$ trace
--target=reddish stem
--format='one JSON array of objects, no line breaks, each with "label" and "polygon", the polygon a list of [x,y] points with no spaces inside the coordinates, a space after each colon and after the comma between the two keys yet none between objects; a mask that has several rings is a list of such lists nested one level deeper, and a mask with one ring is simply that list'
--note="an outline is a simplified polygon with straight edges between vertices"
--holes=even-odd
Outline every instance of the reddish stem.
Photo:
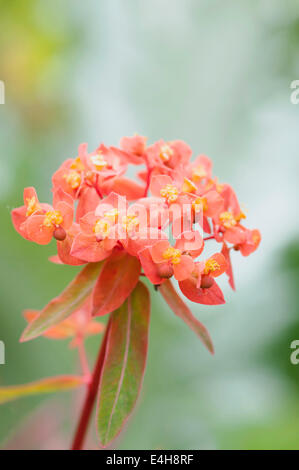
[{"label": "reddish stem", "polygon": [[92,378],[91,377],[88,361],[87,357],[84,343],[84,339],[82,336],[78,335],[77,342],[78,340],[78,350],[79,358],[83,374],[88,379]]},{"label": "reddish stem", "polygon": [[202,240],[206,241],[212,239],[216,238],[215,237],[215,235],[211,235],[211,236],[206,237]]},{"label": "reddish stem", "polygon": [[83,446],[90,420],[97,394],[101,375],[102,368],[104,361],[108,333],[109,331],[109,321],[106,327],[105,334],[101,343],[99,351],[97,360],[93,372],[91,381],[89,385],[79,421],[73,441],[72,450],[81,450]]},{"label": "reddish stem", "polygon": [[93,186],[97,193],[101,200],[102,198],[103,200],[103,196],[98,185],[98,175],[96,175],[96,180],[94,186]]}]

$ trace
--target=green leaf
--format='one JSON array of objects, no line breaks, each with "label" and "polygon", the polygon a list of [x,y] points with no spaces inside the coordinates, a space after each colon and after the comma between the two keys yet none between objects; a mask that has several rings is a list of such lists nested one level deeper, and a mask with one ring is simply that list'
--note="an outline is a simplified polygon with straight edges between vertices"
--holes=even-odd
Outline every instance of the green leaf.
[{"label": "green leaf", "polygon": [[208,331],[204,325],[198,320],[194,317],[191,311],[178,294],[170,280],[167,280],[160,285],[159,290],[167,303],[174,313],[184,321],[198,336],[209,351],[214,355],[214,349],[212,341]]},{"label": "green leaf", "polygon": [[103,261],[98,263],[90,263],[85,266],[75,278],[58,297],[54,298],[41,312],[39,316],[32,322],[28,326],[23,333],[20,341],[23,342],[30,340],[39,336],[46,332],[49,328],[54,326],[62,321],[70,315],[83,304],[86,299],[91,293],[103,265]]},{"label": "green leaf", "polygon": [[51,393],[59,391],[64,391],[75,388],[82,385],[84,381],[83,377],[68,375],[63,376],[53,377],[44,379],[27,384],[12,386],[0,387],[0,404],[18,399],[26,396],[40,394]]},{"label": "green leaf", "polygon": [[134,290],[122,306],[111,314],[107,345],[99,389],[99,401],[97,418],[99,435],[101,444],[105,446],[118,435],[133,409],[139,394],[143,379],[147,356],[150,310],[149,291],[140,281]]}]

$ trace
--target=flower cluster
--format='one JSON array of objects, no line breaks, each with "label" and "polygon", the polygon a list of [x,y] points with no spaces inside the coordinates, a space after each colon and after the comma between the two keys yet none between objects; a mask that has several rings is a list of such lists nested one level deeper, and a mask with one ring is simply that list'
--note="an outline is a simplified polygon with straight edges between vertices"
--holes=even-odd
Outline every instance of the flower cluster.
[{"label": "flower cluster", "polygon": [[[238,251],[246,257],[258,248],[261,237],[259,231],[245,228],[243,222],[246,217],[239,204],[236,194],[229,184],[222,184],[213,176],[211,159],[204,155],[199,155],[193,161],[191,148],[183,141],[166,142],[161,140],[148,147],[144,136],[122,137],[119,148],[100,145],[96,150],[89,153],[86,144],[80,144],[77,157],[65,161],[52,176],[53,205],[39,202],[35,188],[29,187],[24,189],[24,205],[11,211],[14,228],[26,239],[39,244],[47,244],[54,238],[57,243],[57,254],[51,261],[73,265],[81,265],[105,260],[123,252],[138,259],[145,275],[154,285],[160,285],[173,276],[178,282],[182,292],[189,300],[204,304],[217,304],[224,303],[223,295],[215,279],[224,273],[228,274],[230,285],[235,288],[230,258],[231,249]],[[219,245],[219,252],[205,259],[203,253],[206,242],[212,239]],[[130,165],[136,166],[143,165],[143,169],[138,172],[139,183],[125,176]]]},{"label": "flower cluster", "polygon": [[[257,249],[261,238],[259,231],[245,228],[243,222],[246,217],[231,186],[220,182],[213,176],[211,159],[202,154],[191,160],[192,152],[189,146],[181,141],[166,142],[161,140],[147,147],[145,136],[135,136],[122,138],[119,148],[101,145],[89,154],[86,144],[80,145],[77,156],[64,162],[52,177],[53,205],[40,202],[34,188],[30,187],[24,189],[24,205],[12,211],[13,224],[18,233],[27,240],[44,245],[56,239],[57,253],[49,259],[53,262],[77,266],[85,265],[60,295],[49,302],[41,311],[27,310],[23,313],[28,323],[20,341],[27,341],[42,335],[54,339],[71,339],[70,346],[77,348],[82,371],[81,376],[58,376],[15,387],[0,387],[0,403],[27,394],[64,390],[82,385],[88,387],[72,446],[73,450],[83,448],[91,414],[97,397],[97,426],[100,444],[105,447],[118,435],[132,411],[141,388],[146,364],[150,318],[150,295],[140,276],[146,277],[159,291],[173,312],[193,330],[210,352],[214,353],[213,343],[207,329],[192,313],[172,285],[171,278],[177,280],[182,293],[193,302],[209,305],[224,304],[224,296],[215,279],[226,272],[231,288],[235,288],[230,255],[232,249],[246,257]],[[84,343],[86,337],[104,332],[94,370],[91,374]],[[209,239],[218,247],[212,256],[203,253]],[[128,177],[127,171],[132,166],[137,168],[138,183]],[[105,325],[96,321],[94,316],[110,315]]]}]

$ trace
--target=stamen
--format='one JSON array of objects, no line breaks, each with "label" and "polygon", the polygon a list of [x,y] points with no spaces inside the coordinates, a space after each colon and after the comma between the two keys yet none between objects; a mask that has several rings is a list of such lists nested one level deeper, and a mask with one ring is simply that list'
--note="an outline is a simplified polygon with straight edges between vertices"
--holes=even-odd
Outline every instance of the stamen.
[{"label": "stamen", "polygon": [[160,192],[161,196],[165,198],[169,204],[170,203],[174,202],[177,200],[179,193],[178,188],[171,184],[167,184],[164,188],[160,190]]},{"label": "stamen", "polygon": [[184,182],[182,187],[182,191],[187,193],[191,193],[196,191],[197,190],[197,186],[191,181],[187,178],[184,178]]},{"label": "stamen", "polygon": [[43,220],[43,225],[50,228],[51,227],[57,227],[61,225],[63,221],[63,218],[60,212],[58,211],[48,211],[45,215],[44,222]]},{"label": "stamen", "polygon": [[205,262],[204,274],[209,275],[207,274],[211,274],[210,273],[220,269],[220,265],[219,264],[215,259],[211,258]]},{"label": "stamen", "polygon": [[104,217],[108,218],[110,220],[115,223],[119,214],[119,211],[115,208],[112,209],[104,213]]},{"label": "stamen", "polygon": [[197,198],[196,198],[192,205],[194,212],[199,212],[202,210],[203,212],[207,211],[208,207],[207,199],[204,197],[199,197]]},{"label": "stamen", "polygon": [[98,236],[102,237],[103,238],[107,238],[109,234],[111,225],[110,222],[104,219],[99,219],[96,223],[93,229],[94,233]]},{"label": "stamen", "polygon": [[252,236],[252,240],[255,246],[259,241],[260,239],[260,236],[257,234],[253,234]]},{"label": "stamen", "polygon": [[137,227],[138,227],[140,222],[139,221],[138,217],[134,215],[127,215],[122,218],[122,225],[125,231],[126,230],[128,232],[132,231]]},{"label": "stamen", "polygon": [[160,149],[160,153],[159,155],[161,159],[162,160],[166,162],[169,161],[170,157],[172,156],[174,152],[173,151],[169,145],[163,145]]},{"label": "stamen", "polygon": [[98,171],[100,171],[107,167],[108,165],[108,163],[100,153],[97,154],[90,157],[92,162]]},{"label": "stamen", "polygon": [[181,259],[181,251],[172,247],[170,247],[165,250],[162,255],[164,259],[169,260],[173,263],[171,264],[179,264]]},{"label": "stamen", "polygon": [[63,176],[67,183],[72,189],[76,189],[80,186],[81,182],[81,176],[79,172],[75,170],[71,170],[68,174],[66,174]]},{"label": "stamen", "polygon": [[77,157],[72,163],[70,166],[71,169],[79,171],[83,171],[85,168],[80,158],[81,157]]},{"label": "stamen", "polygon": [[27,198],[26,201],[27,210],[26,213],[26,217],[28,217],[34,213],[35,212],[39,210],[40,210],[40,206],[37,201],[37,200],[34,196],[31,198]]},{"label": "stamen", "polygon": [[238,223],[241,219],[246,219],[246,215],[242,210],[239,215],[235,217],[235,219]]},{"label": "stamen", "polygon": [[220,214],[219,218],[223,226],[228,229],[236,225],[237,223],[232,213],[228,211],[227,211]]},{"label": "stamen", "polygon": [[197,167],[192,170],[192,180],[195,182],[197,182],[201,180],[207,176],[207,173],[203,165],[198,165]]}]

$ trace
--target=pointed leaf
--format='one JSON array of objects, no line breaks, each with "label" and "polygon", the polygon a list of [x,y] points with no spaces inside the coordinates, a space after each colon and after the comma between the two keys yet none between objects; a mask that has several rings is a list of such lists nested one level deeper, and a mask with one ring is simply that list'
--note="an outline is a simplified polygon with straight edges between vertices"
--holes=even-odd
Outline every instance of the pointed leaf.
[{"label": "pointed leaf", "polygon": [[21,338],[21,342],[27,341],[41,335],[50,328],[64,320],[83,304],[92,291],[99,273],[104,263],[100,262],[98,263],[91,263],[85,266],[75,278],[59,296],[55,298],[43,309],[38,317],[31,323],[26,328]]},{"label": "pointed leaf", "polygon": [[198,336],[209,351],[214,355],[214,349],[212,341],[208,331],[204,325],[200,321],[195,318],[190,310],[178,294],[170,280],[166,280],[161,286],[160,284],[159,290],[167,303],[174,313],[182,319]]},{"label": "pointed leaf", "polygon": [[68,390],[80,386],[84,383],[84,378],[79,376],[66,375],[64,376],[52,377],[48,378],[22,385],[12,386],[0,387],[0,404],[20,398],[26,396],[40,394],[49,393]]},{"label": "pointed leaf", "polygon": [[109,313],[120,307],[136,286],[140,275],[141,266],[139,261],[136,257],[126,254],[117,254],[106,261],[96,283],[93,293],[93,315],[101,316]]},{"label": "pointed leaf", "polygon": [[110,328],[107,341],[107,346],[99,389],[99,401],[97,418],[99,435],[101,443],[104,447],[118,435],[133,409],[139,394],[143,379],[147,355],[150,311],[149,291],[140,281],[136,288],[122,306],[111,315],[110,322]]}]

